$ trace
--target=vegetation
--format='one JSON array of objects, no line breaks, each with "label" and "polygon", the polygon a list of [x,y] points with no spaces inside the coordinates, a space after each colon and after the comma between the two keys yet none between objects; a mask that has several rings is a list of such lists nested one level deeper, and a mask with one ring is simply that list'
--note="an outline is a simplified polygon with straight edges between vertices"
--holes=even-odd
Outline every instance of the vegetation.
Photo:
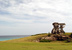
[{"label": "vegetation", "polygon": [[[35,42],[35,40],[45,36],[49,36],[52,35],[49,33],[40,33],[42,34],[38,34],[27,37],[16,39],[4,41],[2,42]],[[71,33],[65,33],[65,35],[71,35]],[[50,35],[49,35],[49,34],[50,34]]]},{"label": "vegetation", "polygon": [[[0,50],[72,50],[72,46],[71,48],[72,44],[72,42],[68,43],[66,43],[63,41],[53,41],[51,42],[47,41],[50,43],[44,42],[37,42],[37,43],[33,41],[41,37],[48,36],[48,34],[38,34],[40,35],[31,36],[23,38],[10,40],[6,41],[1,41],[0,44]],[[71,35],[68,33],[64,34],[67,35]],[[67,40],[66,42],[68,42]]]},{"label": "vegetation", "polygon": [[48,33],[48,37],[52,36],[50,35],[52,34]]},{"label": "vegetation", "polygon": [[65,33],[65,35],[70,35],[72,33],[67,33],[69,32]]},{"label": "vegetation", "polygon": [[72,32],[70,35],[71,39],[72,37]]},{"label": "vegetation", "polygon": [[41,34],[31,35],[32,36],[43,35],[47,35],[47,33],[39,33]]},{"label": "vegetation", "polygon": [[64,43],[56,42],[44,43],[38,43],[30,42],[18,43],[10,43],[12,42],[8,43],[4,43],[0,42],[0,50],[72,50],[72,46],[71,48],[72,44],[72,43]]},{"label": "vegetation", "polygon": [[4,41],[2,42],[35,42],[35,40],[48,35],[47,33],[43,33],[41,34],[33,35],[31,36],[22,38],[10,40]]},{"label": "vegetation", "polygon": [[67,43],[71,42],[71,39],[67,39],[66,41],[65,39],[65,43]]}]

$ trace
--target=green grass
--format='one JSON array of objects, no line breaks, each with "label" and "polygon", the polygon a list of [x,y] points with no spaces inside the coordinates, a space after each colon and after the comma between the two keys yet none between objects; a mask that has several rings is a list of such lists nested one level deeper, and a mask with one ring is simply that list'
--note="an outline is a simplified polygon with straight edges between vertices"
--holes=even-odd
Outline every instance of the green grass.
[{"label": "green grass", "polygon": [[65,33],[65,35],[70,35],[72,33]]},{"label": "green grass", "polygon": [[50,43],[38,43],[30,42],[18,43],[2,43],[1,41],[0,46],[0,50],[72,50],[72,43],[59,43],[55,42],[54,44],[54,42]]},{"label": "green grass", "polygon": [[[23,38],[10,40],[6,41],[1,41],[0,44],[0,50],[72,50],[72,42],[68,43],[67,43],[60,41],[46,42],[41,43],[43,42],[35,42],[33,41],[41,37],[49,35],[47,34],[38,34],[36,35],[35,35]],[[68,33],[66,33],[66,35],[71,35]]]}]

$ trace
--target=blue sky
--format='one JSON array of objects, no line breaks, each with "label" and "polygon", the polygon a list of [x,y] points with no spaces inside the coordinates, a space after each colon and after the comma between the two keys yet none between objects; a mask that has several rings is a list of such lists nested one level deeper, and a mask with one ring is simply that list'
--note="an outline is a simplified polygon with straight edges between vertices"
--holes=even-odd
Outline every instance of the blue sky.
[{"label": "blue sky", "polygon": [[64,29],[66,32],[72,32],[72,26],[71,28],[72,24],[72,0],[0,0],[0,35],[28,35],[40,33],[46,33],[51,32],[52,28],[53,28],[52,23],[55,22],[66,23],[66,25]]}]

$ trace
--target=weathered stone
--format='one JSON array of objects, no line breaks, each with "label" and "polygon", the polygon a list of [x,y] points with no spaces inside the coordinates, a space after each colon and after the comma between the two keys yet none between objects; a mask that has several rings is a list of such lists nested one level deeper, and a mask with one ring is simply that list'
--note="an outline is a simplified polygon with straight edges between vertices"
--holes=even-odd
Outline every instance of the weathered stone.
[{"label": "weathered stone", "polygon": [[51,36],[49,38],[48,36],[42,37],[36,40],[36,42],[40,42],[40,40],[44,40],[44,39],[46,40],[57,41],[55,40],[62,41],[70,39],[69,40],[72,38],[68,36],[63,34],[62,35],[58,34],[51,34]]},{"label": "weathered stone", "polygon": [[55,41],[57,39],[54,37],[42,37],[41,40],[43,39]]},{"label": "weathered stone", "polygon": [[65,24],[66,23],[61,23],[55,22],[54,21],[53,26],[54,27],[51,32],[53,34],[60,34],[63,33],[61,34],[65,33],[63,29]]},{"label": "weathered stone", "polygon": [[40,38],[42,39],[44,39],[49,36],[44,36],[42,37]]}]

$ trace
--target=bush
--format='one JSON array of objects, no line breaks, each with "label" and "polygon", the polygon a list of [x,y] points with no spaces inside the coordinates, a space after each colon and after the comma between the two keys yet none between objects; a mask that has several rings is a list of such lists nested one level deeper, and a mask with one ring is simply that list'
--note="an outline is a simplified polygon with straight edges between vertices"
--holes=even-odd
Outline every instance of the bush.
[{"label": "bush", "polygon": [[48,33],[48,37],[52,36],[50,35],[52,34]]},{"label": "bush", "polygon": [[65,43],[67,43],[71,42],[71,39],[67,39],[66,41],[65,39]]},{"label": "bush", "polygon": [[72,39],[72,32],[70,36]]},{"label": "bush", "polygon": [[49,40],[44,39],[40,40],[40,42],[51,42],[53,40]]}]

